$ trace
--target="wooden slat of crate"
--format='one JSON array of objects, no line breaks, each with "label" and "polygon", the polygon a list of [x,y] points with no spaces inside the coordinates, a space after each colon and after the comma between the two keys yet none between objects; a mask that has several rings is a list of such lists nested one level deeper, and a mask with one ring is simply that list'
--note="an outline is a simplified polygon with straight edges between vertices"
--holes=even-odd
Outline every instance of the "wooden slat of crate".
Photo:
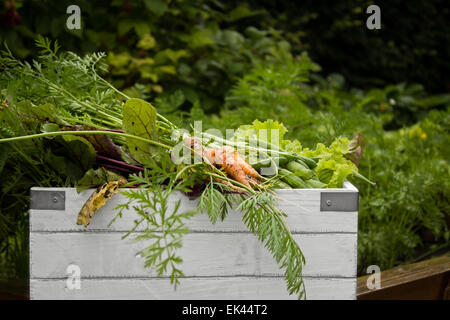
[{"label": "wooden slat of crate", "polygon": [[[188,278],[182,279],[175,292],[167,279],[153,278],[133,279],[129,278],[113,279],[81,279],[81,286],[79,290],[67,288],[65,279],[31,279],[30,285],[31,289],[30,294],[32,299],[147,299],[151,300],[160,299],[179,299],[222,300],[231,299],[254,300],[273,299],[278,300],[297,299],[297,297],[287,294],[284,277],[214,277],[210,278]],[[336,279],[330,278],[309,278],[304,278],[306,290],[307,299],[354,299],[354,292],[356,285],[356,279],[352,278],[347,279],[343,278]]]},{"label": "wooden slat of crate", "polygon": [[[33,255],[31,267],[33,277],[42,278],[56,278],[66,276],[66,268],[60,268],[75,262],[81,268],[82,276],[89,277],[112,277],[116,276],[125,277],[142,277],[155,275],[142,267],[144,260],[134,255],[141,249],[151,242],[133,242],[126,240],[121,240],[122,233],[79,233],[31,233],[30,238],[30,249]],[[183,273],[187,276],[222,276],[245,275],[283,275],[271,255],[254,235],[243,233],[194,233],[186,235],[183,241],[183,247],[178,251],[183,260]],[[356,277],[356,234],[297,234],[293,236],[299,244],[307,260],[303,274],[307,276],[333,276]]]},{"label": "wooden slat of crate", "polygon": [[[79,297],[108,298],[116,286],[124,286],[123,297],[130,297],[147,299],[146,291],[132,290],[138,278],[141,284],[170,287],[161,295],[165,298],[183,298],[183,291],[174,292],[166,279],[155,278],[155,274],[143,268],[144,261],[135,255],[139,249],[148,244],[143,242],[127,245],[127,240],[120,240],[121,236],[133,226],[136,215],[132,210],[128,211],[108,229],[107,225],[115,215],[114,208],[125,200],[124,196],[117,195],[93,217],[92,221],[87,230],[75,224],[78,212],[92,191],[88,190],[80,194],[71,188],[33,188],[33,190],[65,191],[65,210],[30,210],[30,290],[32,299],[47,298],[75,298]],[[272,257],[254,235],[249,232],[241,220],[242,213],[232,211],[225,221],[212,225],[205,214],[196,216],[187,224],[193,233],[186,236],[180,253],[184,260],[182,268],[187,278],[181,279],[189,287],[198,288],[198,294],[190,294],[184,298],[203,299],[201,287],[206,286],[208,294],[224,285],[231,288],[225,296],[218,294],[215,298],[251,299],[259,294],[268,298],[287,297],[284,279]],[[323,189],[279,190],[280,208],[289,215],[287,221],[307,260],[304,272],[308,298],[355,298],[356,291],[357,211],[341,212],[320,212],[320,196],[323,191],[354,193],[358,191],[347,182],[344,189]],[[86,284],[83,293],[68,293],[61,284],[65,284],[66,269],[69,264],[80,265],[82,282]],[[198,202],[177,194],[172,200],[181,200],[183,209],[195,208]]]},{"label": "wooden slat of crate", "polygon": [[[107,227],[115,215],[115,207],[127,199],[121,194],[115,196],[100,210],[93,217],[88,229],[75,223],[80,207],[89,197],[93,190],[87,190],[79,194],[71,188],[33,188],[33,190],[49,190],[66,191],[66,208],[55,214],[55,210],[31,210],[30,228],[31,232],[42,231],[121,231],[126,232],[134,226],[134,220],[138,217],[132,209],[124,211],[123,217],[118,219],[109,227]],[[306,194],[292,192],[279,192],[280,200],[280,207],[288,216],[287,220],[292,233],[307,232],[350,232],[355,233],[357,229],[357,211],[347,212],[320,211],[320,192],[316,189],[304,189]],[[247,228],[241,221],[242,213],[231,210],[225,220],[212,225],[207,214],[201,214],[188,221],[187,225],[192,232],[208,231],[221,232],[237,231],[248,232]],[[173,197],[171,201],[182,200],[181,207],[187,210],[196,208],[199,200],[190,200],[184,196],[179,194]],[[350,190],[348,189],[327,189],[331,190]]]}]

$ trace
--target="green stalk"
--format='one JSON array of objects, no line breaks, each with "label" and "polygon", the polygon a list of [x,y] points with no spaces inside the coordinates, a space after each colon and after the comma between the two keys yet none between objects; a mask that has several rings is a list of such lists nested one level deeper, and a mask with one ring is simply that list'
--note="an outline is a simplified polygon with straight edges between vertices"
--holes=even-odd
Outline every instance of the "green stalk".
[{"label": "green stalk", "polygon": [[38,134],[8,138],[0,139],[0,143],[18,141],[30,139],[37,138],[52,136],[75,135],[81,135],[102,134],[114,136],[119,136],[133,139],[149,143],[150,144],[167,149],[172,149],[172,147],[152,140],[124,133],[108,131],[101,131],[97,130],[95,131],[63,131],[49,132]]},{"label": "green stalk", "polygon": [[371,181],[361,174],[355,170],[353,170],[352,173],[354,176],[372,185],[373,186],[377,185],[376,184],[376,183]]},{"label": "green stalk", "polygon": [[165,122],[168,126],[169,124],[169,127],[173,129],[178,127],[175,126],[175,125],[163,116],[161,114],[157,113],[157,117],[158,117]]},{"label": "green stalk", "polygon": [[240,183],[233,179],[229,179],[228,177],[220,175],[211,172],[207,173],[207,174],[213,177],[225,180],[248,191],[251,194],[256,194],[256,191],[250,188],[249,188],[243,184]]},{"label": "green stalk", "polygon": [[216,141],[224,143],[226,145],[228,145],[236,147],[243,147],[248,149],[262,152],[267,153],[276,153],[282,155],[293,157],[295,157],[295,155],[287,152],[276,150],[271,150],[263,148],[254,147],[247,145],[246,145],[245,141],[244,144],[231,141],[219,137],[203,132],[202,131],[201,135],[211,139],[217,140]]},{"label": "green stalk", "polygon": [[65,89],[59,86],[54,83],[43,77],[40,77],[33,72],[30,73],[32,74],[28,73],[29,74],[38,80],[43,82],[55,90],[58,90],[67,96],[81,105],[89,109],[94,112],[97,112],[103,115],[108,119],[116,122],[121,123],[121,120],[108,114],[97,108],[94,108],[90,105],[78,99]]},{"label": "green stalk", "polygon": [[120,95],[127,100],[128,100],[131,98],[116,88],[111,84],[100,76],[95,71],[96,76],[106,85],[114,91]]},{"label": "green stalk", "polygon": [[[97,74],[97,77],[105,84],[114,91],[120,95],[127,100],[128,100],[131,98],[116,88],[111,84],[107,81]],[[164,123],[168,125],[170,129],[176,128],[176,126],[171,122],[163,116],[161,114],[157,113],[157,117],[159,117],[163,122]]]}]

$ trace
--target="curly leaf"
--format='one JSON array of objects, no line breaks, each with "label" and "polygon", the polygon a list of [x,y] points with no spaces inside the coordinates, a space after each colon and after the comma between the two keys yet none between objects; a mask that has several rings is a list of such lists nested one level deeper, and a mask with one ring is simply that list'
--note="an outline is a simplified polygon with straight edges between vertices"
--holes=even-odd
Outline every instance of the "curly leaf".
[{"label": "curly leaf", "polygon": [[351,161],[357,166],[358,166],[361,159],[364,146],[364,141],[362,136],[358,131],[348,145],[348,151],[344,156]]},{"label": "curly leaf", "polygon": [[262,122],[255,120],[252,125],[256,132],[257,139],[261,139],[278,146],[282,146],[284,135],[288,131],[283,124],[273,120],[269,119],[268,121]]},{"label": "curly leaf", "polygon": [[290,152],[296,154],[300,154],[302,150],[302,147],[301,142],[296,139],[292,140],[285,140],[283,141],[284,145],[283,149],[288,152]]},{"label": "curly leaf", "polygon": [[341,158],[342,159],[337,158],[333,159],[322,159],[319,161],[317,166],[314,170],[319,178],[321,182],[328,184],[328,188],[341,188],[343,183],[348,176],[356,169],[355,165],[348,160]]}]

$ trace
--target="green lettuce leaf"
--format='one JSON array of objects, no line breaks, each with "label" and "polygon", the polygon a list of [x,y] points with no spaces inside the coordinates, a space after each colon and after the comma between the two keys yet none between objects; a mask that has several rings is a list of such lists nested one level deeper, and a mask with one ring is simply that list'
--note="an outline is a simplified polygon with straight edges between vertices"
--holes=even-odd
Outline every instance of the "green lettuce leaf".
[{"label": "green lettuce leaf", "polygon": [[253,121],[252,126],[256,133],[257,139],[270,143],[279,147],[281,147],[283,143],[284,137],[288,130],[286,128],[282,123],[270,119],[263,122],[257,120]]},{"label": "green lettuce leaf", "polygon": [[356,167],[352,162],[345,159],[335,159],[332,158],[328,159],[320,159],[317,166],[314,170],[316,174],[321,182],[326,183],[328,188],[341,188],[343,183],[348,176],[352,174]]},{"label": "green lettuce leaf", "polygon": [[243,125],[239,127],[236,131],[234,135],[234,140],[241,140],[248,141],[253,140],[258,141],[258,146],[265,148],[269,145],[279,148],[281,148],[285,142],[284,137],[288,130],[286,128],[282,123],[270,119],[263,122],[256,120],[250,125]]},{"label": "green lettuce leaf", "polygon": [[341,188],[343,183],[349,175],[353,174],[353,172],[357,172],[357,166],[351,161],[344,156],[349,153],[349,139],[345,137],[338,138],[328,147],[321,143],[318,143],[315,150],[311,150],[306,148],[302,151],[302,155],[311,158],[319,158],[318,165],[313,169],[321,182],[326,183],[328,188]]},{"label": "green lettuce leaf", "polygon": [[321,143],[318,143],[315,150],[313,150],[306,148],[303,150],[302,155],[311,158],[326,158],[334,156],[342,156],[346,154],[349,150],[349,139],[345,137],[341,137],[334,140],[332,144],[328,147]]},{"label": "green lettuce leaf", "polygon": [[283,150],[289,152],[296,154],[300,154],[302,151],[302,146],[300,142],[296,139],[292,140],[284,140],[283,143]]}]

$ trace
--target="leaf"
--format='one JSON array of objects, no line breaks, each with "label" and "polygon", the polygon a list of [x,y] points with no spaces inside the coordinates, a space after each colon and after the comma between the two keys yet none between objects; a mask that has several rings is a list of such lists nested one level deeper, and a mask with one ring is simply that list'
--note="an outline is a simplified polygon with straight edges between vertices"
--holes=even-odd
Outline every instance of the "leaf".
[{"label": "leaf", "polygon": [[261,142],[267,144],[271,144],[278,147],[282,146],[285,140],[283,139],[286,132],[288,131],[284,125],[280,122],[269,119],[264,122],[257,120],[253,121],[252,125],[245,125],[238,128],[235,135],[238,139],[242,138],[246,140],[247,137],[252,138],[256,138]]},{"label": "leaf", "polygon": [[358,131],[348,145],[348,151],[344,156],[351,161],[358,167],[359,163],[361,159],[364,146],[364,141],[362,136]]},{"label": "leaf", "polygon": [[156,15],[159,16],[163,15],[168,8],[168,4],[166,2],[159,0],[145,0],[144,3],[146,7]]},{"label": "leaf", "polygon": [[[90,135],[79,135],[88,141],[95,149],[96,153],[106,155],[114,159],[118,160],[122,160],[121,151],[120,147],[116,145],[110,137],[104,134],[94,134]],[[98,129],[92,126],[84,125],[76,125],[69,127],[65,128],[65,130],[74,131],[93,131]]]},{"label": "leaf", "polygon": [[162,65],[164,66],[159,66],[157,69],[159,72],[164,73],[175,75],[176,73],[176,71],[175,66],[169,65]]},{"label": "leaf", "polygon": [[34,105],[31,101],[27,100],[23,100],[17,104],[17,111],[20,115],[33,118],[40,121],[49,121],[54,122],[61,125],[68,125],[68,123],[60,118],[56,115],[56,111],[53,105],[49,103],[40,105],[38,106]]},{"label": "leaf", "polygon": [[92,145],[85,139],[81,137],[70,135],[72,136],[59,136],[52,140],[56,141],[58,144],[58,148],[52,148],[52,152],[49,149],[45,157],[48,164],[61,175],[68,177],[71,181],[75,182],[82,177],[84,173],[92,167],[95,162],[96,154]]},{"label": "leaf", "polygon": [[61,137],[64,142],[63,144],[67,150],[69,156],[72,161],[84,171],[89,170],[93,165],[95,163],[96,155],[95,149],[93,147],[87,140],[81,137],[70,135],[66,136]]},{"label": "leaf", "polygon": [[124,19],[126,20],[121,20],[118,24],[118,35],[121,36],[125,35],[127,33],[133,28],[134,24],[133,20],[129,19]]},{"label": "leaf", "polygon": [[148,50],[154,47],[156,44],[155,38],[150,34],[145,34],[138,43],[137,46],[139,48],[146,50]]},{"label": "leaf", "polygon": [[[149,103],[141,99],[135,98],[131,98],[123,105],[123,131],[128,134],[152,140],[157,140],[156,119],[156,109]],[[144,164],[150,162],[152,157],[156,155],[159,149],[144,141],[140,141],[132,138],[126,138],[127,145],[132,156],[139,162]]]},{"label": "leaf", "polygon": [[78,182],[77,181],[76,189],[78,193],[88,188],[93,188],[108,182],[116,181],[120,181],[120,183],[126,183],[126,179],[120,175],[113,172],[107,170],[103,167],[102,167],[95,170],[90,168]]},{"label": "leaf", "polygon": [[202,47],[211,45],[215,43],[213,38],[211,37],[213,36],[212,31],[208,29],[203,29],[205,30],[198,30],[194,31],[190,34],[181,34],[179,37],[180,40],[187,43],[190,48],[194,49]]},{"label": "leaf", "polygon": [[356,168],[353,163],[348,160],[344,159],[340,161],[336,159],[320,159],[317,166],[314,170],[319,178],[321,182],[328,184],[328,188],[341,188],[343,183],[347,177],[352,174],[353,170]]},{"label": "leaf", "polygon": [[136,33],[140,38],[142,38],[147,34],[149,34],[151,30],[150,27],[146,21],[135,21],[133,26]]},{"label": "leaf", "polygon": [[265,10],[259,10],[253,11],[249,10],[246,6],[242,5],[241,5],[230,11],[228,15],[230,21],[234,21],[253,16],[263,14],[267,13],[266,12]]},{"label": "leaf", "polygon": [[172,63],[176,64],[180,58],[187,57],[189,56],[189,52],[185,50],[178,50],[166,49],[164,50],[158,51],[158,52],[154,57],[155,61],[159,64],[163,64],[167,62],[169,59]]},{"label": "leaf", "polygon": [[44,158],[46,163],[58,173],[61,178],[67,178],[73,183],[75,182],[83,176],[84,171],[78,166],[64,155],[57,155],[52,152],[48,150]]},{"label": "leaf", "polygon": [[290,152],[296,154],[300,154],[302,150],[302,146],[300,142],[296,139],[294,140],[284,140],[283,143],[283,149],[288,152]]},{"label": "leaf", "polygon": [[46,133],[51,132],[55,132],[60,131],[60,129],[58,125],[53,123],[46,123],[41,126],[41,132]]}]

